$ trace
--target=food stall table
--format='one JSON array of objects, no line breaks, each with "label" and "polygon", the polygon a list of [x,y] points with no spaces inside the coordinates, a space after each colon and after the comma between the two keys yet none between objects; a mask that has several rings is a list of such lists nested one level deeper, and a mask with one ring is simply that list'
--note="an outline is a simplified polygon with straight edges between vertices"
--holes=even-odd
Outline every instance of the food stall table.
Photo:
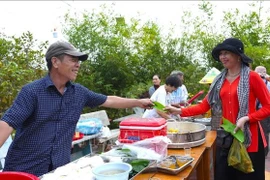
[{"label": "food stall table", "polygon": [[[203,164],[202,162],[203,154],[206,148],[203,146],[199,146],[197,147],[193,147],[191,151],[191,155],[194,159],[194,160],[191,165],[186,168],[182,171],[176,175],[172,175],[160,172],[158,172],[152,177],[156,177],[159,178],[163,180],[185,180],[189,178],[194,170],[196,169],[197,171],[197,177],[201,177],[203,174]],[[168,149],[168,155],[184,155],[184,150],[182,149]],[[141,174],[134,179],[137,180],[142,180],[146,177],[150,177],[148,173],[143,173],[145,174]]]},{"label": "food stall table", "polygon": [[86,141],[88,141],[96,138],[102,135],[102,133],[100,132],[97,133],[92,135],[84,135],[83,138],[76,140],[72,141],[72,145],[74,145],[85,142]]},{"label": "food stall table", "polygon": [[206,140],[204,144],[202,146],[206,147],[205,151],[203,155],[203,160],[204,174],[204,180],[210,180],[211,178],[211,173],[209,172],[213,171],[214,173],[215,156],[215,151],[216,135],[216,131],[207,131],[206,134]]},{"label": "food stall table", "polygon": [[[134,176],[134,180],[148,180],[152,178],[158,178],[161,180],[184,180],[193,179],[193,177],[198,180],[210,180],[210,173],[213,168],[211,167],[211,163],[213,167],[213,165],[215,160],[214,157],[215,148],[216,132],[214,131],[207,131],[206,134],[206,139],[205,143],[201,145],[196,147],[192,147],[191,151],[191,155],[194,159],[194,161],[187,167],[182,171],[176,175],[172,175],[160,172],[154,171],[149,172],[140,174],[135,177]],[[168,149],[168,155],[184,155],[184,150],[182,149]],[[70,163],[75,164],[79,161],[78,160],[74,161]],[[85,156],[86,157],[91,157],[90,153],[89,155]],[[213,153],[212,156],[212,162],[211,159],[211,153]],[[196,177],[192,176],[196,174]],[[39,178],[42,179],[42,177]],[[51,173],[54,171],[50,172]]]},{"label": "food stall table", "polygon": [[[210,180],[210,178],[211,164],[213,165],[214,163],[214,147],[216,136],[216,132],[214,131],[207,131],[206,134],[206,139],[205,143],[200,146],[196,147],[193,147],[191,151],[191,155],[194,159],[194,160],[191,165],[176,175],[172,175],[163,173],[162,172],[158,172],[152,176],[158,178],[162,180],[188,180],[196,169],[196,179],[201,180]],[[184,155],[184,150],[182,149],[168,149],[168,155]],[[134,179],[137,180],[144,180],[149,179],[149,173],[144,173],[139,175]],[[211,161],[211,152],[213,152],[213,159],[212,164]]]}]

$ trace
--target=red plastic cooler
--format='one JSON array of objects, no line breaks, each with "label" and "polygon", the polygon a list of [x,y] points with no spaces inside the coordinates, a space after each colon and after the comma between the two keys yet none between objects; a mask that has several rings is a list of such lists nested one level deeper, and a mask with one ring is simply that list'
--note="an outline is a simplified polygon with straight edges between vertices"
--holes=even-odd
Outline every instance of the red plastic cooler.
[{"label": "red plastic cooler", "polygon": [[121,122],[119,127],[120,129],[120,134],[118,138],[119,142],[122,143],[131,143],[148,138],[151,138],[155,136],[166,136],[167,134],[167,124],[165,119],[163,118],[130,118],[122,121]]}]

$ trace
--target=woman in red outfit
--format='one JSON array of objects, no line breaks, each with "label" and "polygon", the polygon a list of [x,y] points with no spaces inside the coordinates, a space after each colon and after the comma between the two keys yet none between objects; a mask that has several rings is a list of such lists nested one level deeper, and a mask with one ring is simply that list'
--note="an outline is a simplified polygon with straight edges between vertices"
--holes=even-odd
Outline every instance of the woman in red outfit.
[{"label": "woman in red outfit", "polygon": [[[246,174],[230,166],[228,166],[227,159],[229,148],[224,150],[224,147],[218,146],[216,148],[215,180],[265,180],[265,166],[264,147],[267,145],[259,121],[264,119],[270,115],[270,98],[269,93],[264,83],[260,77],[256,72],[250,70],[249,65],[252,61],[249,57],[244,54],[244,50],[243,43],[239,40],[235,38],[229,38],[216,46],[212,51],[212,55],[214,59],[221,62],[224,67],[223,71],[217,76],[211,85],[207,95],[200,104],[186,108],[177,108],[170,106],[165,107],[167,110],[174,114],[179,114],[183,117],[198,115],[207,112],[211,107],[212,118],[211,122],[212,130],[218,129],[221,123],[222,117],[226,118],[236,125],[235,133],[240,128],[244,131],[245,139],[244,144],[246,147],[253,164],[254,172]],[[255,101],[257,97],[262,104],[262,108],[257,111],[256,112]]]}]

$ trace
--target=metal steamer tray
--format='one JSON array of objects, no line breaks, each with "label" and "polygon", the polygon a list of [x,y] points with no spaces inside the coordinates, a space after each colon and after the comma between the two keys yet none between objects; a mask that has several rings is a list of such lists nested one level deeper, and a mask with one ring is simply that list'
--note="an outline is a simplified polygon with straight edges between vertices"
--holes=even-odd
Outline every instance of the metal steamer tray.
[{"label": "metal steamer tray", "polygon": [[193,121],[197,123],[199,123],[203,124],[207,126],[210,126],[211,124],[211,118],[195,118]]},{"label": "metal steamer tray", "polygon": [[[205,142],[206,126],[202,124],[189,122],[169,122],[167,123],[167,127],[168,133],[167,131],[167,136],[171,141],[172,142],[168,144],[168,148],[176,148],[193,147],[198,146],[204,143]],[[169,131],[171,128],[175,130],[177,131],[175,132],[169,132]]]},{"label": "metal steamer tray", "polygon": [[[194,160],[195,159],[191,157],[187,157],[176,155],[175,156],[173,155],[175,157],[181,158],[185,158],[187,159],[185,163],[178,168],[173,169],[171,168],[162,167],[161,164],[161,163],[160,161],[157,165],[157,169],[160,173],[161,172],[169,174],[175,175],[182,171],[190,165]],[[168,156],[169,159],[171,156]]]},{"label": "metal steamer tray", "polygon": [[187,147],[194,147],[199,146],[203,144],[204,144],[206,139],[204,137],[203,139],[196,141],[185,143],[170,143],[168,144],[168,148],[175,149],[179,149]]}]

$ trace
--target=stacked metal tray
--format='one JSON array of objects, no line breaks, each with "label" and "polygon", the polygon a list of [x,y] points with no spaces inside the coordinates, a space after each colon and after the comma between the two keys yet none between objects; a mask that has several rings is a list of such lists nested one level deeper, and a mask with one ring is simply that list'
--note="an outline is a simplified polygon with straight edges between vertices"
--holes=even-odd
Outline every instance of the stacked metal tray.
[{"label": "stacked metal tray", "polygon": [[194,147],[199,146],[205,143],[206,139],[204,138],[202,139],[197,141],[182,143],[170,143],[168,144],[168,148],[173,149],[179,149],[187,147]]},{"label": "stacked metal tray", "polygon": [[198,118],[194,119],[194,122],[203,124],[207,126],[210,126],[211,124],[211,118]]},{"label": "stacked metal tray", "polygon": [[[190,157],[181,156],[177,155],[172,155],[177,158],[181,158],[186,159],[185,163],[180,166],[177,168],[173,168],[165,167],[161,165],[162,163],[162,161],[157,164],[157,171],[169,174],[175,175],[182,171],[190,165],[194,160],[194,158]],[[171,156],[166,157],[169,158],[171,158]]]}]

